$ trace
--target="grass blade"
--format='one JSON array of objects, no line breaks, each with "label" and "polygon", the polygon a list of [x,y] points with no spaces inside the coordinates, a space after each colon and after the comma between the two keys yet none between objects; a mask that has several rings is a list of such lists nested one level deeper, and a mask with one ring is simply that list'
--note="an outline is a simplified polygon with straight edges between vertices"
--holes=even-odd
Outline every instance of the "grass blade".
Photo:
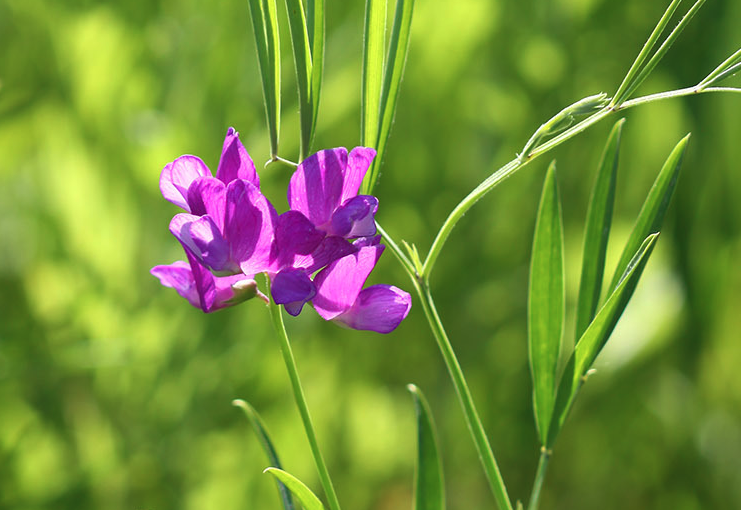
[{"label": "grass blade", "polygon": [[311,93],[312,62],[310,46],[305,14],[302,0],[285,0],[289,23],[297,78],[301,135],[300,140],[300,152],[299,161],[303,160],[308,155],[313,137],[314,115]]},{"label": "grass blade", "polygon": [[383,79],[386,18],[387,0],[366,0],[363,61],[362,81],[361,120],[361,145],[376,148],[380,126],[380,102]]},{"label": "grass blade", "polygon": [[613,209],[617,174],[619,149],[624,119],[620,119],[614,126],[610,134],[600,161],[596,180],[592,190],[587,216],[584,240],[581,277],[577,305],[575,334],[578,339],[593,319],[598,308],[604,273],[606,254]]},{"label": "grass blade", "polygon": [[312,116],[311,140],[316,130],[323,74],[324,49],[325,45],[325,29],[324,0],[308,0],[307,7],[307,17],[309,24],[309,40],[311,51],[312,66],[311,73],[311,98],[313,118]]},{"label": "grass blade", "polygon": [[718,66],[705,78],[696,86],[700,89],[703,89],[712,84],[720,81],[737,70],[741,64],[741,49],[739,49]]},{"label": "grass blade", "polygon": [[579,340],[562,376],[558,389],[555,406],[550,426],[546,447],[551,448],[569,412],[575,398],[587,373],[596,357],[604,346],[628,303],[644,269],[658,237],[658,233],[653,233],[646,238],[632,258],[618,284],[596,316]]},{"label": "grass blade", "polygon": [[292,475],[287,472],[277,468],[269,467],[264,472],[270,474],[287,487],[299,501],[305,510],[324,510],[324,507],[318,497],[302,482]]},{"label": "grass blade", "polygon": [[[237,399],[232,402],[233,405],[242,409],[252,426],[264,450],[268,457],[269,462],[273,467],[282,468],[277,453],[268,434],[263,422],[256,411],[250,404],[243,400]],[[284,483],[279,480],[276,480],[282,503],[285,510],[293,510],[295,509],[291,495]]]},{"label": "grass blade", "polygon": [[258,56],[258,60],[261,77],[265,107],[270,139],[271,157],[277,157],[280,125],[280,49],[277,16],[275,0],[249,0],[249,6],[253,25]]},{"label": "grass blade", "polygon": [[415,510],[444,510],[445,506],[443,476],[441,460],[439,454],[435,429],[428,403],[420,390],[414,385],[410,384],[406,387],[412,393],[416,410],[418,433],[418,454],[417,469],[415,479]]},{"label": "grass blade", "polygon": [[688,134],[676,145],[664,164],[651,188],[639,214],[635,225],[621,255],[611,282],[608,288],[609,294],[617,287],[619,280],[625,272],[632,257],[646,237],[653,232],[659,232],[676,185],[682,161],[690,135]]},{"label": "grass blade", "polygon": [[704,4],[705,0],[697,0],[696,2],[680,21],[642,70],[628,88],[624,95],[624,99],[629,99],[632,94],[642,83],[648,77],[655,67],[670,49],[672,45],[700,8]]},{"label": "grass blade", "polygon": [[673,14],[682,0],[673,0],[657,24],[627,73],[609,105],[614,106],[621,104],[626,96],[625,92],[629,87],[640,70],[643,64],[669,22]]},{"label": "grass blade", "polygon": [[556,374],[562,335],[564,312],[564,260],[561,209],[556,179],[555,162],[550,165],[547,173],[540,203],[534,236],[530,276],[528,310],[529,354],[531,371],[533,382],[533,402],[535,418],[541,440],[545,445],[555,398]]},{"label": "grass blade", "polygon": [[368,177],[364,183],[364,193],[370,193],[377,181],[386,146],[395,114],[398,93],[403,75],[407,56],[411,31],[411,24],[414,5],[414,0],[397,0],[396,8],[384,75],[384,80],[380,103],[380,129],[376,143],[377,155],[370,169]]}]

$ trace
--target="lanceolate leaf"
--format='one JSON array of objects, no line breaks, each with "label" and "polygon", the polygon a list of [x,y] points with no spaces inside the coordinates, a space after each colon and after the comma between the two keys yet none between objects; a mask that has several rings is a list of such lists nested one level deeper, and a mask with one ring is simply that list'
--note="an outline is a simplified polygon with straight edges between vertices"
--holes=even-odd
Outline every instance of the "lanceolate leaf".
[{"label": "lanceolate leaf", "polygon": [[533,244],[530,278],[528,309],[529,350],[531,371],[533,382],[533,401],[535,418],[542,443],[546,441],[555,399],[556,372],[559,358],[564,314],[564,264],[561,208],[556,179],[555,162],[548,169],[539,208]]},{"label": "lanceolate leaf", "polygon": [[376,148],[380,124],[380,102],[383,79],[385,44],[386,16],[387,4],[386,0],[366,0],[363,62],[362,85],[361,120],[361,145]]},{"label": "lanceolate leaf", "polygon": [[[261,419],[256,411],[250,404],[243,400],[238,399],[231,402],[236,406],[243,410],[245,414],[252,426],[266,454],[271,465],[277,468],[282,468],[278,456],[267,431]],[[280,480],[276,480],[282,503],[285,510],[294,510],[294,504],[290,493],[284,484]]]},{"label": "lanceolate leaf", "polygon": [[311,86],[311,98],[313,114],[312,125],[312,138],[315,131],[317,122],[323,72],[325,30],[324,11],[324,0],[308,0],[307,5],[307,17],[309,25],[309,30],[308,30],[312,61]]},{"label": "lanceolate leaf", "polygon": [[253,24],[264,97],[267,120],[270,136],[271,156],[275,157],[278,153],[278,148],[280,120],[280,48],[275,0],[249,0],[250,13]]},{"label": "lanceolate leaf", "polygon": [[380,100],[380,127],[376,143],[377,155],[369,171],[369,176],[364,183],[364,193],[370,193],[378,178],[380,168],[391,129],[395,113],[398,93],[403,75],[409,44],[414,0],[397,0],[396,9],[384,74],[383,88]]},{"label": "lanceolate leaf", "polygon": [[302,482],[287,472],[280,469],[269,467],[264,472],[269,473],[286,486],[298,500],[305,510],[324,510],[322,503],[314,493]]},{"label": "lanceolate leaf", "polygon": [[417,418],[418,442],[418,452],[417,469],[415,479],[415,510],[444,510],[445,506],[443,477],[441,460],[438,452],[436,432],[429,407],[424,396],[416,386],[411,384],[407,387],[413,395]]},{"label": "lanceolate leaf", "polygon": [[650,191],[643,205],[631,234],[624,248],[608,290],[611,293],[624,273],[633,255],[647,236],[660,230],[676,184],[683,157],[690,136],[688,133],[675,147],[665,162]]},{"label": "lanceolate leaf", "polygon": [[301,0],[285,0],[292,42],[297,79],[299,102],[299,109],[301,133],[300,144],[300,160],[308,156],[313,136],[314,118],[314,108],[312,102],[312,62],[311,49],[303,4]]},{"label": "lanceolate leaf", "polygon": [[596,180],[592,192],[587,214],[587,221],[585,230],[581,277],[577,306],[576,321],[576,340],[580,337],[594,317],[598,306],[601,291],[605,265],[605,260],[613,209],[618,162],[619,147],[624,119],[620,119],[614,126],[610,134],[600,162]]},{"label": "lanceolate leaf", "polygon": [[617,286],[579,340],[565,369],[560,382],[546,446],[551,448],[566,418],[585,376],[599,353],[606,343],[613,330],[629,301],[652,251],[658,236],[658,232],[647,237],[629,262],[625,272],[619,281]]}]

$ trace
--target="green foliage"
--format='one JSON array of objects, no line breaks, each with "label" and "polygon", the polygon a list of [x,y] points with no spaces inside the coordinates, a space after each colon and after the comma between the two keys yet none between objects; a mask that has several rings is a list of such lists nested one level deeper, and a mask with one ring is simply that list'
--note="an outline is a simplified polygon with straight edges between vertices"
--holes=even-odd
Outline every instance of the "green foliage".
[{"label": "green foliage", "polygon": [[561,207],[556,178],[556,162],[552,162],[548,169],[542,193],[534,235],[531,264],[528,309],[529,356],[533,385],[533,404],[536,422],[542,444],[545,444],[554,403],[556,386],[556,376],[563,332],[564,310],[564,246]]},{"label": "green foliage", "polygon": [[318,498],[305,484],[289,473],[277,468],[270,467],[264,471],[272,475],[289,489],[302,505],[305,510],[324,510],[324,507]]},{"label": "green foliage", "polygon": [[412,393],[417,417],[417,465],[415,475],[415,510],[445,510],[444,484],[442,466],[438,448],[438,442],[434,424],[427,400],[419,389],[411,384],[406,387]]}]

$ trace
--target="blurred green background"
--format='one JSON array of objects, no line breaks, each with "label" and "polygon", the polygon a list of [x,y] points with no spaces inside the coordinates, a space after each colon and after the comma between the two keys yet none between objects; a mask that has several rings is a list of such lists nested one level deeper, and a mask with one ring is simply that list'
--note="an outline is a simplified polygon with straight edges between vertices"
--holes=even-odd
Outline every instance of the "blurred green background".
[{"label": "blurred green background", "polygon": [[[287,469],[321,492],[265,307],[256,301],[206,316],[148,275],[149,267],[183,257],[166,226],[176,209],[159,196],[160,168],[182,153],[197,154],[215,169],[226,128],[234,125],[258,165],[270,155],[248,5],[243,1],[169,0],[85,1],[0,0],[0,509],[186,510],[280,508],[273,481],[261,473],[267,462],[243,415],[229,404],[234,397],[249,400],[266,420]],[[687,131],[694,133],[664,232],[637,293],[557,443],[543,495],[542,509],[662,509],[741,508],[741,202],[741,96],[705,96],[650,105],[627,113],[615,217],[614,253],[618,251],[664,158]],[[585,0],[417,0],[406,76],[378,191],[379,220],[394,237],[415,243],[424,253],[449,210],[495,168],[510,160],[541,122],[580,97],[614,90],[668,2]],[[413,381],[427,394],[440,432],[450,509],[484,509],[494,505],[435,344],[418,305],[398,330],[389,336],[347,331],[322,321],[311,309],[287,323],[321,443],[340,498],[347,509],[410,509],[416,442],[412,401],[404,386]],[[486,196],[461,222],[439,260],[431,284],[514,500],[528,496],[538,454],[526,353],[526,287],[534,217],[547,158],[543,158]],[[363,2],[327,2],[326,70],[316,147],[358,145]],[[709,1],[640,93],[693,85],[741,45],[741,2]],[[582,229],[589,189],[604,141],[615,117],[555,151],[564,203],[570,330],[579,271]],[[297,155],[298,120],[290,42],[284,29],[282,157]],[[289,171],[276,165],[261,172],[264,193],[283,211]],[[385,254],[371,279],[412,289],[390,252]]]}]

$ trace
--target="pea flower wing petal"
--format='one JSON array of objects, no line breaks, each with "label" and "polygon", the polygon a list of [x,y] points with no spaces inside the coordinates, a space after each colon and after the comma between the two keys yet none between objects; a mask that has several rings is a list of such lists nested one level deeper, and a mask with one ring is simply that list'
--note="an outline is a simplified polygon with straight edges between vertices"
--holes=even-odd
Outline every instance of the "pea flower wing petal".
[{"label": "pea flower wing petal", "polygon": [[314,284],[306,273],[299,269],[287,269],[277,273],[271,283],[271,292],[275,303],[284,305],[287,312],[291,315],[296,316],[301,312],[303,305],[314,297],[316,293],[316,289]]},{"label": "pea flower wing petal", "polygon": [[331,220],[331,233],[346,238],[351,238],[371,236],[376,235],[375,217],[378,207],[378,198],[366,195],[360,195],[349,199],[333,213]]},{"label": "pea flower wing petal", "polygon": [[408,314],[411,307],[411,295],[395,286],[380,284],[371,286],[362,290],[350,308],[334,318],[334,321],[339,322],[353,329],[374,331],[380,333],[389,333],[395,329]]}]

